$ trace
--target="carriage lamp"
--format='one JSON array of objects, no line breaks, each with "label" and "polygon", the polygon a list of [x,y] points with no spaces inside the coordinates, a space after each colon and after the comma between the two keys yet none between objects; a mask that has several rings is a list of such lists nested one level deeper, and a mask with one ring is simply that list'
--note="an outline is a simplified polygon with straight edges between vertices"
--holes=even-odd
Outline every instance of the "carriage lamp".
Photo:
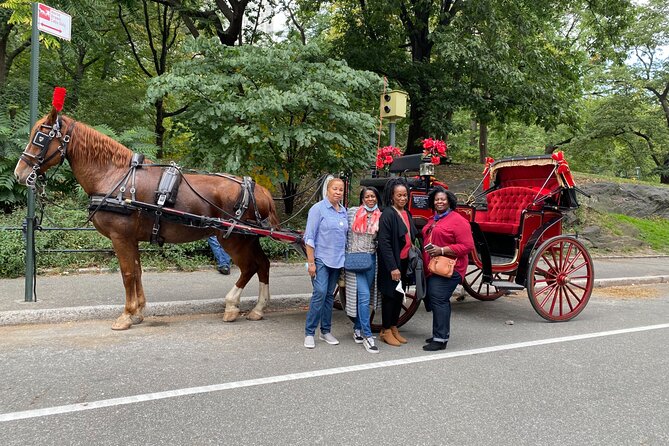
[{"label": "carriage lamp", "polygon": [[422,162],[419,166],[419,175],[422,176],[434,176],[435,172],[435,165],[431,162]]}]

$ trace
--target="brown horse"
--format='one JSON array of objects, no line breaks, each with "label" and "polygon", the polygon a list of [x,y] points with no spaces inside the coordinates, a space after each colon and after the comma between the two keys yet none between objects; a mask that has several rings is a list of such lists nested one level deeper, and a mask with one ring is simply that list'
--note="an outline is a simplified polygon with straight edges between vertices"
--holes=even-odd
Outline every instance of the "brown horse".
[{"label": "brown horse", "polygon": [[[132,187],[136,190],[134,200],[153,204],[162,172],[162,168],[144,165],[134,170],[131,183],[128,179],[133,152],[119,143],[87,126],[61,114],[55,108],[44,118],[37,122],[31,133],[31,138],[15,168],[15,175],[19,183],[33,186],[37,176],[67,159],[75,177],[88,196],[106,196],[117,197],[121,192],[123,200],[130,198],[130,191],[119,192]],[[151,240],[155,232],[156,214],[135,209],[125,214],[103,210],[94,213],[91,220],[98,231],[110,239],[119,262],[126,294],[125,309],[112,325],[113,330],[123,330],[142,322],[146,300],[141,279],[142,272],[138,242]],[[226,239],[223,231],[210,227],[193,227],[164,219],[159,222],[159,236],[165,243],[182,243],[203,239],[214,234],[241,271],[240,277],[225,298],[224,321],[233,321],[238,317],[241,292],[254,274],[259,274],[259,296],[257,304],[246,317],[251,320],[260,320],[269,302],[269,261],[262,249],[257,235],[232,232]],[[242,190],[240,178],[223,175],[184,174],[173,209],[197,215],[229,219]],[[279,224],[273,199],[267,189],[256,184],[254,192],[256,206],[249,205],[238,220],[260,224],[256,219],[267,220],[273,228]]]}]

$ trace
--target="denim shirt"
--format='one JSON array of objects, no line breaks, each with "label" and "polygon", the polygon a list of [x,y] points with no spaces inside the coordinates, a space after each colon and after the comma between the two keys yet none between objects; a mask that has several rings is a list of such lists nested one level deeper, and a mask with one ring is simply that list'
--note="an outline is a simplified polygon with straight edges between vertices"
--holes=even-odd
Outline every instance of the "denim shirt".
[{"label": "denim shirt", "polygon": [[303,238],[306,244],[314,248],[314,258],[320,260],[327,266],[331,268],[342,268],[344,264],[346,241],[348,226],[347,211],[345,207],[340,205],[338,212],[326,197],[311,207],[309,211],[305,232]]}]

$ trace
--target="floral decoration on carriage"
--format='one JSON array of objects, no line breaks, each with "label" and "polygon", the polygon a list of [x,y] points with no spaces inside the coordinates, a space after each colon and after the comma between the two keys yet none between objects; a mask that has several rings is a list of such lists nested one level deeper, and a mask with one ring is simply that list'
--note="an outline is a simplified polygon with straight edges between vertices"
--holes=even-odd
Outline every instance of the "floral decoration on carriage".
[{"label": "floral decoration on carriage", "polygon": [[448,147],[444,141],[436,139],[431,138],[427,138],[422,141],[423,151],[423,156],[430,159],[431,163],[438,166],[441,162],[441,158],[446,156],[447,151]]},{"label": "floral decoration on carriage", "polygon": [[387,173],[389,170],[391,165],[396,158],[402,156],[402,152],[400,148],[390,145],[378,149],[377,152],[375,165],[377,169],[386,171]]}]

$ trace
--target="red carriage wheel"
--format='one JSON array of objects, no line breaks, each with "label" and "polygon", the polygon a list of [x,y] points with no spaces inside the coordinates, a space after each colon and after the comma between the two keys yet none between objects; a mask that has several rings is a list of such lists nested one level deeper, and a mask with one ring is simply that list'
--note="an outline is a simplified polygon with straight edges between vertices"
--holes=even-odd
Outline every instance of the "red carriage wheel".
[{"label": "red carriage wheel", "polygon": [[[408,293],[406,295],[406,303],[403,304],[398,323],[398,327],[400,327],[410,320],[417,310],[420,305],[420,301],[416,299],[414,294]],[[346,300],[344,288],[337,286],[334,293],[335,299],[334,304],[334,308],[341,310],[345,310]],[[377,316],[375,311],[372,308],[370,315],[371,327],[374,332],[378,332],[382,329],[381,312],[379,311]]]},{"label": "red carriage wheel", "polygon": [[533,254],[528,271],[527,291],[531,304],[539,315],[548,321],[567,321],[575,317],[584,309],[588,302],[593,288],[594,280],[593,262],[584,245],[575,238],[568,236],[556,236],[543,243]]},{"label": "red carriage wheel", "polygon": [[338,285],[337,285],[334,292],[334,300],[333,307],[338,310],[344,310],[345,308],[345,288],[343,288]]},{"label": "red carriage wheel", "polygon": [[[463,282],[463,288],[473,297],[482,301],[492,301],[506,294],[506,290],[499,289],[489,284],[482,282],[483,270],[474,264],[473,269],[469,269],[465,275]],[[494,280],[507,281],[513,281],[515,274],[511,273],[494,273],[493,276]],[[507,277],[501,277],[503,275]]]},{"label": "red carriage wheel", "polygon": [[[400,327],[407,323],[416,312],[420,304],[420,300],[416,299],[415,294],[410,293],[406,293],[406,302],[402,306],[402,308],[398,322],[398,327]],[[382,328],[382,320],[380,306],[378,313],[372,309],[370,315],[372,332],[380,332]]]}]

